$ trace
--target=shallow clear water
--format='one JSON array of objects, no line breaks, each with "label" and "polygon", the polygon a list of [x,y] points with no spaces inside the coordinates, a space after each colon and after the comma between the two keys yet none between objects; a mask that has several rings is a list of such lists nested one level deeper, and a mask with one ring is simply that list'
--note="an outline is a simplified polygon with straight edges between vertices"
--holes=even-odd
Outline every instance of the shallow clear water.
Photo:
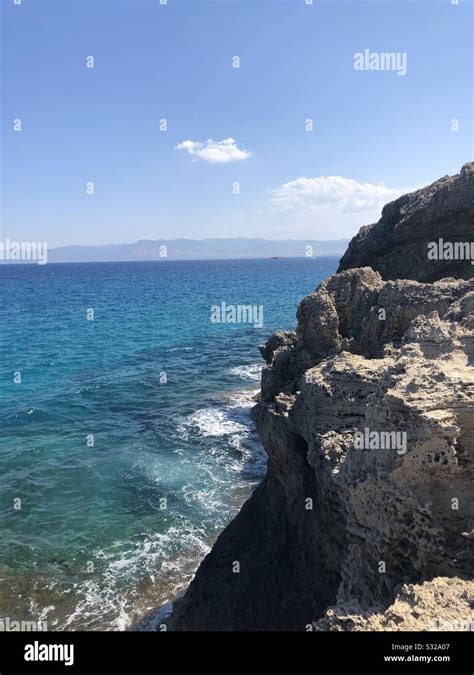
[{"label": "shallow clear water", "polygon": [[[337,266],[336,258],[319,259],[80,264],[0,266],[0,307],[1,329],[0,392],[2,404],[0,447],[0,618],[47,620],[49,629],[122,629],[165,601],[184,586],[214,539],[236,512],[265,472],[265,455],[248,416],[253,394],[258,388],[262,362],[257,347],[276,329],[294,328],[297,303]],[[218,324],[210,322],[210,306],[222,303],[264,305],[264,325],[260,329],[248,324]],[[94,321],[87,321],[87,309],[94,308]],[[20,371],[21,383],[14,383],[14,373]],[[21,498],[21,510],[14,509],[16,498]]]}]

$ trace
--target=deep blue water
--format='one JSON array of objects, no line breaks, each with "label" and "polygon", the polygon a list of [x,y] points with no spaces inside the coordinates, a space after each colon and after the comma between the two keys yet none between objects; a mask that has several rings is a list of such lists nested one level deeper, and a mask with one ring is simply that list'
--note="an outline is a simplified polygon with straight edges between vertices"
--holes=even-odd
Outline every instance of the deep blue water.
[{"label": "deep blue water", "polygon": [[[0,266],[0,308],[1,328],[0,392],[2,404],[0,447],[0,617],[47,619],[49,629],[123,628],[182,588],[218,533],[233,516],[261,478],[265,469],[265,455],[249,418],[252,396],[258,388],[261,360],[257,346],[276,330],[294,328],[297,303],[338,266],[335,258],[317,259],[30,265]],[[260,329],[248,324],[217,324],[210,321],[210,306],[222,303],[241,305],[264,305],[264,325]],[[87,309],[94,309],[94,321],[87,320]],[[14,374],[20,372],[21,383],[14,383]]]}]

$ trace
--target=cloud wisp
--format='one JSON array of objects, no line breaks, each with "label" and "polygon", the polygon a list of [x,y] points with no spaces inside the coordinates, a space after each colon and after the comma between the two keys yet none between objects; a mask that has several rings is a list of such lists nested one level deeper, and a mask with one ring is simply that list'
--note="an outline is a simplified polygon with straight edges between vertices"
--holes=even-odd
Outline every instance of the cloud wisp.
[{"label": "cloud wisp", "polygon": [[284,184],[272,191],[271,203],[278,208],[286,210],[298,210],[310,212],[328,208],[337,210],[342,213],[357,213],[367,211],[380,211],[384,204],[397,198],[407,190],[389,188],[383,184],[360,183],[353,179],[344,178],[339,176],[329,176],[312,178],[301,177]]},{"label": "cloud wisp", "polygon": [[236,142],[233,138],[227,138],[220,141],[215,141],[209,138],[206,142],[202,142],[187,140],[182,142],[175,146],[175,150],[184,150],[196,158],[211,164],[225,164],[237,161],[241,161],[250,157],[251,153],[245,150],[239,148]]}]

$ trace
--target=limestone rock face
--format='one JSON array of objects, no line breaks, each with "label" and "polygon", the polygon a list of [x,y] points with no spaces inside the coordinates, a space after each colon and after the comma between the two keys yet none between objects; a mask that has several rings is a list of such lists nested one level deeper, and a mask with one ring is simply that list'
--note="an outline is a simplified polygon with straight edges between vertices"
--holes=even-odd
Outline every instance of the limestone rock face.
[{"label": "limestone rock face", "polygon": [[474,242],[474,162],[464,164],[459,174],[452,176],[445,176],[429,186],[402,196],[384,207],[381,219],[375,224],[364,226],[352,240],[340,263],[339,271],[360,267],[369,266],[378,271],[384,279],[414,279],[420,281],[430,282],[446,277],[469,279],[473,274],[471,262],[473,258],[461,260],[457,259],[432,260],[428,259],[428,245],[441,239],[445,242]]},{"label": "limestone rock face", "polygon": [[374,607],[365,610],[355,603],[328,609],[324,618],[315,623],[311,628],[318,631],[472,631],[474,627],[472,619],[472,607],[474,603],[474,582],[444,577],[438,577],[430,581],[419,585],[407,584],[402,587],[392,604],[388,608]]},{"label": "limestone rock face", "polygon": [[[410,279],[387,279],[369,266],[343,271],[325,280],[298,308],[296,333],[277,333],[260,349],[267,364],[262,373],[262,395],[251,413],[268,455],[267,476],[231,524],[226,528],[201,566],[184,597],[178,601],[168,623],[171,630],[429,630],[434,619],[471,622],[474,561],[473,499],[474,475],[474,279],[443,278],[429,284]],[[458,178],[442,179],[423,196],[407,202],[406,215],[423,209],[420,224],[433,215],[440,203],[439,191],[461,191],[459,212],[463,211],[467,196],[457,184],[467,180],[467,171]],[[468,238],[471,230],[459,227],[457,233]],[[397,210],[390,204],[385,219]],[[367,236],[377,242],[377,232]]]},{"label": "limestone rock face", "polygon": [[460,315],[474,302],[473,297],[463,298],[472,287],[469,281],[461,282],[451,279],[441,280],[433,284],[425,284],[409,280],[383,281],[378,273],[369,268],[345,271],[330,277],[322,283],[317,290],[302,301],[297,311],[298,325],[295,338],[275,343],[276,336],[272,336],[262,351],[272,355],[272,361],[262,371],[262,396],[269,401],[280,391],[293,393],[302,374],[316,362],[343,350],[373,358],[382,356],[387,347],[399,347],[413,319],[420,315],[426,315],[434,311],[444,316],[450,306],[455,311],[454,303],[463,299],[463,307],[459,306]]},{"label": "limestone rock face", "polygon": [[288,331],[286,332],[278,332],[272,335],[266,343],[260,346],[260,352],[266,363],[269,364],[273,361],[276,351],[281,348],[286,348],[292,346],[296,341],[296,332]]}]

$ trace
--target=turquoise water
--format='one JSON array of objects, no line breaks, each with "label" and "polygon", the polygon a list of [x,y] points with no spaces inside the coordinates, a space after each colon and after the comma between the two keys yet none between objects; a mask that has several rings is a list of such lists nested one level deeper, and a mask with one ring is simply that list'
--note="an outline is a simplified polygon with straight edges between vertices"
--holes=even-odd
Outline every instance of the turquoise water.
[{"label": "turquoise water", "polygon": [[[46,619],[49,629],[123,629],[182,589],[220,531],[238,510],[265,472],[265,455],[248,416],[253,394],[258,390],[262,362],[257,347],[276,329],[294,328],[297,303],[338,266],[335,258],[320,259],[33,265],[0,266],[1,320],[0,392],[2,403],[0,450],[1,461],[0,616],[17,620]],[[237,305],[263,305],[265,323],[260,329],[244,323],[211,323],[210,306],[224,302]],[[87,320],[88,309],[94,309],[94,320]],[[20,373],[22,383],[14,383],[15,373]]]}]

